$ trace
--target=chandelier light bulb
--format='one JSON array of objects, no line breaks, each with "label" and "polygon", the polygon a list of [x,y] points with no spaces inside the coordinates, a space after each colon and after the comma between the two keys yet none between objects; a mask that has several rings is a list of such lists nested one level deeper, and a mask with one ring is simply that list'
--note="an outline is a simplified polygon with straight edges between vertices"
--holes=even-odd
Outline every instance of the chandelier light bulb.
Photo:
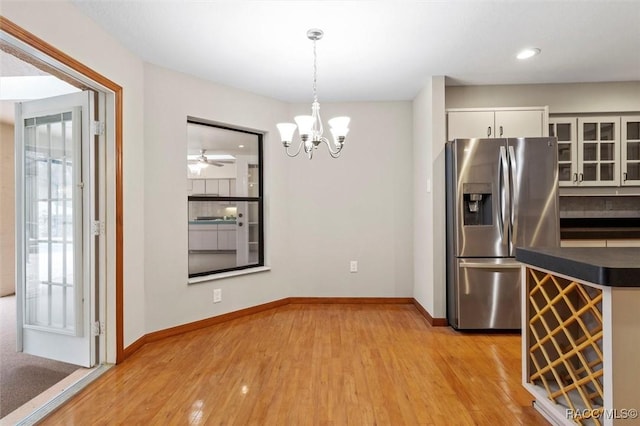
[{"label": "chandelier light bulb", "polygon": [[296,129],[296,124],[292,123],[279,123],[278,122],[277,127],[280,133],[282,142],[284,142],[291,143],[293,139],[293,135]]},{"label": "chandelier light bulb", "polygon": [[344,116],[341,117],[336,117],[329,120],[328,123],[332,129],[334,129],[340,135],[346,137],[349,130],[348,126],[351,118]]},{"label": "chandelier light bulb", "polygon": [[308,138],[312,131],[314,120],[313,116],[307,115],[301,115],[294,118],[297,125],[300,137],[304,139]]}]

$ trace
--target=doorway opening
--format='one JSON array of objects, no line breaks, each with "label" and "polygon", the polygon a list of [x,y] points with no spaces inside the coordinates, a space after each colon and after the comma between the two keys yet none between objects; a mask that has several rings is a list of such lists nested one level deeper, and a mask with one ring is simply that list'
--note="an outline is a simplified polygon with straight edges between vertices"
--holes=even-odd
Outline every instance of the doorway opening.
[{"label": "doorway opening", "polygon": [[[79,315],[83,323],[76,322],[71,330],[58,330],[57,334],[83,336],[91,342],[89,362],[81,364],[91,367],[115,363],[123,358],[122,329],[122,178],[121,168],[122,150],[121,123],[122,109],[121,88],[4,18],[0,16],[0,55],[23,66],[22,71],[12,77],[27,77],[29,73],[52,78],[74,92],[87,91],[95,101],[90,107],[96,119],[89,123],[92,132],[84,149],[94,154],[85,158],[83,167],[91,173],[91,183],[85,178],[73,184],[78,186],[91,185],[83,223],[82,254],[87,254],[84,264],[87,272],[82,280],[91,284],[77,300],[87,299],[89,315]],[[52,235],[51,226],[47,224],[49,234],[45,238],[49,252],[43,256],[45,267],[49,272],[48,291],[49,297],[61,288],[68,289],[72,274],[67,274],[61,284],[51,280],[52,264],[59,261],[53,248],[64,247],[72,238],[62,237],[62,246]],[[23,217],[24,211],[13,216],[5,213],[13,211],[12,204],[24,189],[20,187],[10,195],[7,187],[15,188],[13,178],[8,186],[3,172],[0,226],[14,227]],[[0,138],[2,158],[15,156],[16,147],[7,127],[16,125],[6,118],[13,114],[11,102],[2,101],[0,110],[2,133]],[[34,158],[33,153],[39,149],[31,147],[32,163],[46,170],[45,179],[52,180],[52,164],[62,170],[72,162],[58,158]],[[21,248],[7,242],[14,239],[12,233],[3,232],[0,244],[3,259],[7,257],[12,261]],[[44,202],[48,207],[49,221],[53,220],[51,205],[57,201],[59,205],[72,203],[72,198],[56,200],[48,188],[48,197]],[[2,295],[13,292],[4,285],[5,278],[16,275],[15,268],[7,268],[2,262]],[[45,309],[49,318],[56,312],[55,303],[68,303],[61,298],[57,301],[51,298]],[[17,303],[13,296],[17,318],[24,318],[25,302]],[[28,98],[51,97],[51,92],[43,91]],[[31,332],[45,327],[32,321]],[[75,370],[72,364],[67,363],[60,370]],[[67,115],[60,113],[60,124],[62,129]],[[6,71],[15,68],[3,66],[2,78],[6,77]],[[17,330],[27,322],[14,321]],[[22,343],[19,337],[13,341],[14,348]],[[54,130],[48,137],[50,148],[53,138]],[[33,206],[44,203],[36,197]],[[6,409],[0,411],[0,418],[8,414]],[[9,143],[14,150],[6,156]],[[52,115],[45,115],[44,122],[51,119]],[[11,256],[3,256],[7,250],[11,250]],[[51,341],[46,341],[43,347],[51,346]],[[17,161],[18,167],[26,163]],[[32,89],[36,84],[28,84]],[[52,129],[50,122],[46,128]],[[14,289],[16,282],[12,278]]]}]

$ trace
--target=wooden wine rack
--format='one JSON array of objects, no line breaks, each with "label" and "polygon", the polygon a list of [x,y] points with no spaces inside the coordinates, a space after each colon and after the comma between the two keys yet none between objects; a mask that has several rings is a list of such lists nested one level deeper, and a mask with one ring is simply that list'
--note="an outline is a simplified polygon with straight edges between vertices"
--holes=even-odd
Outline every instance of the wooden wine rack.
[{"label": "wooden wine rack", "polygon": [[[603,345],[602,290],[527,267],[527,284],[529,309],[528,316],[529,350],[528,349],[529,382],[544,388],[548,397],[555,403],[572,410],[592,409],[602,409],[604,400],[603,391],[604,373],[603,362]],[[599,419],[591,418],[590,424],[601,424]],[[575,420],[582,425],[582,420]]]}]

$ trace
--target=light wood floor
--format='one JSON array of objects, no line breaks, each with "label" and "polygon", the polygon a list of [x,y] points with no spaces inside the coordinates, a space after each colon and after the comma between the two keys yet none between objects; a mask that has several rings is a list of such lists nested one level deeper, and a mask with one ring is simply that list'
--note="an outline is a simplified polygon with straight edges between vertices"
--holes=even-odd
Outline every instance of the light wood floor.
[{"label": "light wood floor", "polygon": [[515,335],[479,334],[462,334],[445,327],[431,328],[412,305],[328,305],[293,304],[145,345],[125,362],[113,368],[42,423],[47,425],[122,424],[291,425],[546,425],[545,421],[531,406],[532,397],[520,386],[520,337]]}]

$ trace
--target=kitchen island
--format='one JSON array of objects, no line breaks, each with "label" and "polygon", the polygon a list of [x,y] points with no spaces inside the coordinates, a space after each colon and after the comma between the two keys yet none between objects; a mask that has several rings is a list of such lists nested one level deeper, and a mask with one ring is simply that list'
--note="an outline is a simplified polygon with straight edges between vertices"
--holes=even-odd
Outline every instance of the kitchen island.
[{"label": "kitchen island", "polygon": [[554,424],[640,425],[638,414],[640,407],[640,361],[640,259],[640,248],[517,248],[516,259],[524,264],[522,270],[522,356],[523,362],[522,375],[523,385],[536,399],[534,406]]}]

